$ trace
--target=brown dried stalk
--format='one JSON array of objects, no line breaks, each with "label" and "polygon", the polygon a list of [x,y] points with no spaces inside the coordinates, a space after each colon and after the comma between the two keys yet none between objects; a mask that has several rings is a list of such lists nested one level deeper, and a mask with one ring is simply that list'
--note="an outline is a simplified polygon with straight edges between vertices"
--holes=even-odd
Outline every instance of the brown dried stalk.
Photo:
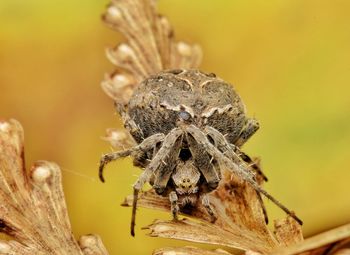
[{"label": "brown dried stalk", "polygon": [[54,163],[45,161],[36,161],[28,176],[24,165],[23,130],[19,122],[15,120],[9,121],[0,121],[0,232],[6,233],[11,239],[7,241],[3,240],[0,241],[0,254],[23,255],[43,254],[41,255],[54,254],[107,255],[108,253],[104,247],[99,237],[95,235],[82,236],[78,243],[75,239],[72,232],[65,201],[61,180],[61,172],[59,166]]}]

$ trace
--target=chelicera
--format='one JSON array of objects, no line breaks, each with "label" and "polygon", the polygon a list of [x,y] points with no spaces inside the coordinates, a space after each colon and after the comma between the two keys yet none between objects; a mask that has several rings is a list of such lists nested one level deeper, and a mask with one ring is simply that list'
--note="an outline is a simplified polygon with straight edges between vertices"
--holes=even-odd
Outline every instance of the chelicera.
[{"label": "chelicera", "polygon": [[216,214],[211,207],[207,194],[217,188],[224,170],[228,170],[251,185],[259,195],[262,194],[272,201],[301,224],[301,220],[258,185],[256,178],[257,173],[251,166],[251,159],[239,149],[259,128],[257,120],[247,117],[245,107],[240,97],[235,91],[231,85],[211,74],[206,74],[197,70],[169,70],[152,76],[143,81],[134,92],[128,104],[117,106],[125,125],[137,144],[136,146],[128,149],[103,155],[101,159],[99,171],[100,179],[104,182],[103,171],[105,164],[121,157],[132,156],[135,165],[145,169],[133,186],[134,194],[131,227],[131,234],[134,235],[135,219],[138,195],[145,183],[149,182],[159,195],[168,196],[171,204],[171,211],[175,220],[180,209],[187,205],[194,205],[199,198],[214,222]]}]

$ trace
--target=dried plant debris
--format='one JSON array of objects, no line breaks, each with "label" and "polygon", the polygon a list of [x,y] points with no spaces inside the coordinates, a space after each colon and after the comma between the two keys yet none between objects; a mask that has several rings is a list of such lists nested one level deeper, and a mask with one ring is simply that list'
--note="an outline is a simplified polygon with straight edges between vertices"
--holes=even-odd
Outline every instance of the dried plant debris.
[{"label": "dried plant debris", "polygon": [[[264,254],[283,255],[350,255],[350,224],[345,225],[308,238],[303,241],[300,225],[289,217],[275,221],[275,231],[271,232],[262,222],[260,226],[255,223],[249,230],[242,224],[246,224],[249,214],[247,210],[245,216],[241,215],[238,211],[234,223],[231,218],[232,212],[239,201],[233,201],[223,206],[220,202],[222,192],[227,192],[221,185],[218,190],[210,195],[214,208],[222,208],[218,219],[226,219],[214,223],[210,223],[204,209],[199,205],[183,214],[188,217],[178,221],[171,221],[157,220],[143,229],[150,230],[149,236],[156,237],[170,238],[195,242],[220,245],[224,248],[235,248],[246,250],[245,255],[260,255]],[[141,193],[139,203],[140,207],[166,211],[170,210],[170,206],[169,201],[165,198],[161,198],[152,190]],[[167,247],[156,250],[154,254],[174,255],[199,254],[231,254],[221,249],[210,251],[192,247]],[[128,196],[122,204],[124,206],[131,206],[132,202],[132,196]],[[250,196],[246,193],[244,197],[237,197],[242,201]],[[262,220],[263,215],[257,211],[256,216]],[[212,199],[213,196],[218,199]]]},{"label": "dried plant debris", "polygon": [[[213,224],[205,209],[200,202],[187,210],[183,210],[183,214],[192,218],[185,218],[177,221],[171,220],[167,221],[163,220],[157,220],[147,227],[150,231],[150,236],[176,239],[209,244],[214,244],[237,249],[254,251],[263,254],[268,254],[280,247],[294,244],[303,240],[301,229],[300,225],[293,219],[289,217],[275,222],[275,232],[270,231],[265,222],[265,216],[261,206],[260,199],[255,190],[248,184],[234,177],[227,171],[223,180],[215,191],[209,194],[209,198],[212,206],[217,215],[217,219]],[[139,206],[159,210],[170,211],[170,206],[169,200],[165,197],[161,197],[152,190],[141,193],[139,200]],[[131,206],[133,200],[132,196],[128,196],[122,205],[126,206]]]},{"label": "dried plant debris", "polygon": [[304,242],[297,243],[288,247],[278,249],[271,254],[278,255],[290,255],[294,254],[307,255],[350,255],[350,223],[345,225],[344,225],[322,233],[308,238],[303,241]]},{"label": "dried plant debris", "polygon": [[27,255],[40,254],[44,255],[53,254],[71,254],[69,255],[80,254],[99,255],[108,254],[103,245],[99,237],[95,235],[82,236],[78,243],[73,236],[66,206],[61,180],[61,172],[59,167],[55,163],[44,161],[39,161],[34,164],[28,176],[24,163],[23,130],[19,122],[15,120],[8,121],[0,121],[0,231],[7,234],[10,240],[0,240],[0,254],[22,255]]},{"label": "dried plant debris", "polygon": [[186,247],[168,248],[163,248],[159,249],[152,254],[157,255],[186,255],[190,254],[191,255],[232,255],[226,251],[221,249],[212,250],[212,251],[201,249],[196,247],[188,246],[184,246]]}]

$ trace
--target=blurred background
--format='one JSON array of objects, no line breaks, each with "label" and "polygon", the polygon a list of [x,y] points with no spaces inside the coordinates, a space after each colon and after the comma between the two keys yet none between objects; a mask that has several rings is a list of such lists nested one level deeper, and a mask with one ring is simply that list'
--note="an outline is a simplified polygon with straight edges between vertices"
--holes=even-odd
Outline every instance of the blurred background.
[{"label": "blurred background", "polygon": [[[261,128],[243,148],[249,155],[261,157],[264,170],[270,181],[264,186],[267,190],[299,215],[304,221],[304,235],[308,236],[339,225],[350,222],[349,172],[350,114],[350,0],[269,0],[190,0],[159,0],[159,11],[168,16],[175,29],[178,39],[201,44],[204,52],[202,70],[215,73],[220,77],[234,84],[246,104],[249,116],[253,116],[260,120]],[[105,184],[100,183],[97,177],[97,165],[101,154],[111,151],[109,144],[101,140],[107,127],[121,127],[121,122],[114,112],[113,103],[101,90],[100,83],[105,72],[111,71],[114,67],[105,59],[104,48],[122,41],[122,36],[105,27],[99,18],[108,2],[97,0],[76,1],[64,0],[0,0],[0,119],[15,118],[21,122],[25,130],[25,147],[27,166],[40,159],[55,161],[63,168],[64,188],[73,229],[76,236],[89,233],[100,234],[110,254],[149,254],[157,247],[185,245],[181,242],[147,237],[141,227],[151,223],[154,218],[170,219],[170,214],[138,209],[136,239],[129,235],[130,208],[119,207],[123,198],[132,192],[131,186],[141,171],[133,166],[130,159],[120,160],[107,168]],[[270,218],[284,217],[284,213],[271,203],[266,201]]]}]

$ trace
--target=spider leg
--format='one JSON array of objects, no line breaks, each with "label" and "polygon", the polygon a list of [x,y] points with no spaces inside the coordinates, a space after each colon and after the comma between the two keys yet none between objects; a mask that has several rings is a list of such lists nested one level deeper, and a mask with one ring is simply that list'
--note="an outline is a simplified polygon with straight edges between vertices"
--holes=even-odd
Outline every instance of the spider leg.
[{"label": "spider leg", "polygon": [[266,182],[268,181],[268,179],[266,175],[264,173],[259,165],[259,160],[254,160],[249,157],[251,156],[249,156],[242,151],[236,146],[232,144],[230,144],[231,148],[238,154],[241,159],[245,162],[259,175],[260,175],[262,179]]},{"label": "spider leg", "polygon": [[176,165],[176,162],[178,159],[182,144],[183,140],[182,134],[176,141],[173,146],[172,151],[172,153],[169,153],[166,161],[162,162],[163,163],[161,167],[155,172],[155,180],[153,185],[152,185],[155,190],[157,194],[162,194],[164,191]]},{"label": "spider leg", "polygon": [[250,170],[251,172],[251,167],[257,173],[261,175],[264,180],[267,181],[267,178],[260,168],[250,157],[240,150],[238,146],[229,143],[225,137],[225,136],[221,134],[218,130],[210,126],[206,126],[205,129],[205,133],[211,137],[214,141],[215,146],[221,151],[222,151],[224,155],[228,157],[238,164],[243,164],[247,166],[246,168]]},{"label": "spider leg", "polygon": [[239,136],[235,142],[234,140],[234,144],[240,147],[259,129],[259,123],[256,119],[250,118],[249,117],[246,121],[245,125],[242,130]]},{"label": "spider leg", "polygon": [[200,144],[191,136],[186,136],[189,147],[189,148],[193,157],[195,166],[198,168],[203,175],[206,180],[208,184],[208,189],[211,190],[215,189],[220,181],[220,176],[211,163],[212,158],[211,155],[206,152],[205,151],[204,146]]},{"label": "spider leg", "polygon": [[211,218],[211,221],[212,223],[216,221],[217,218],[210,204],[210,202],[209,198],[206,194],[202,196],[202,201],[201,199],[202,204],[206,209]]},{"label": "spider leg", "polygon": [[132,148],[131,149],[127,149],[122,151],[114,152],[106,154],[103,155],[100,160],[99,171],[99,177],[102,182],[105,182],[105,180],[103,176],[103,172],[105,165],[112,161],[117,160],[118,158],[130,156],[129,155],[136,149]]},{"label": "spider leg", "polygon": [[178,214],[179,210],[178,201],[178,197],[175,191],[171,191],[169,195],[169,198],[171,206],[171,211],[173,215],[174,220],[178,220]]},{"label": "spider leg", "polygon": [[126,157],[136,151],[146,151],[150,149],[156,145],[154,144],[156,144],[164,139],[165,135],[160,133],[151,136],[142,141],[143,142],[136,146],[132,148],[121,151],[109,153],[102,156],[100,160],[99,171],[99,177],[102,182],[104,182],[103,172],[105,165],[112,161],[114,161],[122,157]]},{"label": "spider leg", "polygon": [[269,222],[269,220],[266,208],[263,200],[261,195],[257,190],[256,192],[258,199],[260,205],[264,216],[265,223],[268,224]]},{"label": "spider leg", "polygon": [[132,210],[131,229],[131,235],[135,237],[134,227],[135,229],[135,224],[136,212],[138,196],[139,191],[140,191],[145,183],[148,182],[152,175],[157,170],[164,160],[172,150],[174,145],[178,138],[182,135],[183,131],[179,128],[174,128],[166,135],[162,144],[159,150],[152,160],[142,173],[136,182],[133,186],[134,191],[133,194],[133,206]]},{"label": "spider leg", "polygon": [[[226,139],[219,131],[212,127],[206,125],[205,130],[206,134],[210,136],[214,141],[215,145],[220,151],[234,162],[238,164],[242,163],[242,161],[246,162],[247,163],[254,163],[249,156],[248,156],[239,150],[237,146],[231,145],[230,145]],[[268,217],[267,212],[260,193],[256,191],[260,205],[262,209],[264,215],[265,223],[268,224]],[[256,164],[254,169],[253,166],[255,165],[249,165],[245,168],[247,171],[251,171],[250,167],[251,167],[255,170],[257,169],[261,171],[255,171],[259,174],[263,172],[260,169]],[[242,153],[246,157],[242,158]],[[256,181],[255,177],[253,177],[253,180]],[[264,175],[262,175],[264,179],[264,177],[267,179]]]},{"label": "spider leg", "polygon": [[209,136],[214,142],[214,147],[218,149],[223,155],[224,156],[232,160],[236,165],[241,166],[242,170],[246,172],[248,172],[248,174],[254,178],[255,174],[236,152],[227,141],[225,137],[219,131],[214,128],[210,126],[206,126],[204,130],[206,135],[210,135]]},{"label": "spider leg", "polygon": [[238,175],[241,178],[246,181],[257,191],[261,193],[284,211],[293,218],[302,226],[302,221],[291,211],[282,204],[276,199],[263,189],[259,185],[254,179],[254,176],[251,171],[246,171],[244,164],[238,164],[226,156],[209,141],[204,133],[200,129],[193,125],[189,125],[186,129],[187,132],[193,136],[196,141],[204,146],[208,153],[218,160],[220,162],[227,167],[227,169]]}]

